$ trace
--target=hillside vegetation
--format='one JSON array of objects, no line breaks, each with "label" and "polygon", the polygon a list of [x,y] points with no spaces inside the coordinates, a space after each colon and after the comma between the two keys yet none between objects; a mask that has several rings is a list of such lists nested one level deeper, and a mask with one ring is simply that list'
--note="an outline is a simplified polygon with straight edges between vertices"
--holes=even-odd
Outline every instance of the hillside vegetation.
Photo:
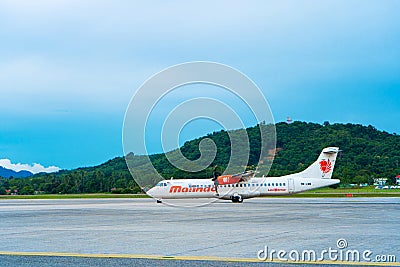
[{"label": "hillside vegetation", "polygon": [[[316,160],[323,147],[331,146],[339,146],[342,151],[338,158],[333,177],[341,179],[343,185],[353,183],[372,183],[373,178],[383,177],[388,178],[390,182],[394,184],[394,177],[400,173],[400,136],[377,130],[372,126],[366,126],[351,124],[320,124],[300,122],[295,122],[291,124],[283,123],[276,124],[277,144],[277,152],[268,176],[278,176],[300,171]],[[11,178],[11,179],[0,178],[0,194],[4,194],[17,190],[19,194],[32,194],[36,191],[42,193],[60,193],[64,194],[77,193],[98,193],[103,192],[126,193],[135,193],[141,191],[130,174],[125,161],[124,157],[118,157],[98,166],[71,170],[64,170],[57,173],[36,175],[30,178],[22,179]],[[194,173],[187,173],[176,168],[169,163],[164,154],[150,155],[151,160],[156,169],[166,178],[173,177],[177,178],[212,177],[212,167],[217,163],[222,173],[230,158],[230,141],[227,131],[220,131],[185,143],[181,148],[182,154],[192,161],[200,157],[198,146],[201,140],[206,137],[212,139],[217,147],[217,154],[212,166],[200,172]],[[248,165],[248,169],[254,169],[257,164],[260,153],[260,132],[258,126],[246,128],[250,142],[250,153]],[[151,170],[150,165],[143,162],[143,157],[131,154],[126,157],[137,167]],[[153,177],[154,173],[149,171],[148,175]]]}]

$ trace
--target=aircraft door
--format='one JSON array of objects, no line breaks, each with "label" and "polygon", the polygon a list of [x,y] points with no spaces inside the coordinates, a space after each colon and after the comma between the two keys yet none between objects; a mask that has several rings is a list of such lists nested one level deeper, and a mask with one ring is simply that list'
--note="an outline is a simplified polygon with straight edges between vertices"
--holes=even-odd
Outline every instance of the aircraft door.
[{"label": "aircraft door", "polygon": [[294,180],[293,178],[289,178],[288,181],[288,191],[289,193],[293,193],[295,191]]}]

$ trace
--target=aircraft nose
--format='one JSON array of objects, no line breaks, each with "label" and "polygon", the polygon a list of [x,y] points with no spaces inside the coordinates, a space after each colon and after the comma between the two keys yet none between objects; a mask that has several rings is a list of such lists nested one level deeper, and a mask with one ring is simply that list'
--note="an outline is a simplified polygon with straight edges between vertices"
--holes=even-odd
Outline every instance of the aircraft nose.
[{"label": "aircraft nose", "polygon": [[147,191],[146,192],[147,196],[148,194],[149,196],[154,198],[155,196],[154,197],[155,191],[155,190],[156,189],[152,188]]}]

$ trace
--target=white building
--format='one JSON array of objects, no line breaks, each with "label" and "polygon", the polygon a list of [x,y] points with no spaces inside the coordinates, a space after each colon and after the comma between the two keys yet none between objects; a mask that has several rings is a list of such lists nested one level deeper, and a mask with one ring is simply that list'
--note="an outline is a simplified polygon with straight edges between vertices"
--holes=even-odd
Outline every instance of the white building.
[{"label": "white building", "polygon": [[396,176],[396,185],[399,185],[400,187],[400,175]]},{"label": "white building", "polygon": [[379,186],[384,186],[386,183],[388,179],[386,178],[374,178],[374,185]]}]

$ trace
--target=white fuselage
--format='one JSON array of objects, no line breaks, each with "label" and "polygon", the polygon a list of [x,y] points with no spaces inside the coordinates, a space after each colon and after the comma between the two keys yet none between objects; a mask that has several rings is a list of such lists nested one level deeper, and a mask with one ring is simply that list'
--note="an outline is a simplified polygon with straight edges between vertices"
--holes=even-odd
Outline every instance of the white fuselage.
[{"label": "white fuselage", "polygon": [[157,185],[146,192],[149,195],[159,200],[166,199],[195,198],[212,198],[229,199],[233,202],[242,202],[243,199],[261,196],[285,195],[297,193],[313,189],[324,187],[340,183],[339,179],[331,179],[336,160],[337,154],[339,151],[339,147],[328,147],[323,149],[320,155],[316,161],[303,171],[296,173],[280,177],[251,177],[245,176],[245,173],[234,175],[225,175],[217,177],[218,185],[217,189],[212,179],[196,179],[166,180],[161,181]]},{"label": "white fuselage", "polygon": [[215,185],[211,179],[191,179],[169,180],[164,180],[160,182],[154,187],[147,191],[147,194],[157,199],[170,199],[193,198],[213,198],[217,197],[223,199],[231,199],[232,196],[239,195],[243,198],[250,198],[260,196],[287,195],[327,186],[339,183],[341,181],[337,179],[301,178],[302,177],[294,177],[290,176],[276,177],[255,177],[243,182],[232,184],[218,185],[218,195],[216,194]]}]

